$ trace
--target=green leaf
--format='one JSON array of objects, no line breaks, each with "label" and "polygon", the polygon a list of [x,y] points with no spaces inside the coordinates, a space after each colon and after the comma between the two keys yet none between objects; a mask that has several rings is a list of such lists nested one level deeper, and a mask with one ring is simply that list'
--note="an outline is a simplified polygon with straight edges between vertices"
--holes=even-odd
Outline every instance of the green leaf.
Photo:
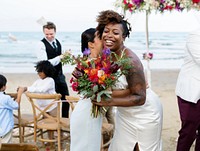
[{"label": "green leaf", "polygon": [[94,93],[98,91],[98,85],[96,85],[93,87],[93,91]]},{"label": "green leaf", "polygon": [[97,102],[100,102],[101,100],[101,94],[99,92],[97,95]]}]

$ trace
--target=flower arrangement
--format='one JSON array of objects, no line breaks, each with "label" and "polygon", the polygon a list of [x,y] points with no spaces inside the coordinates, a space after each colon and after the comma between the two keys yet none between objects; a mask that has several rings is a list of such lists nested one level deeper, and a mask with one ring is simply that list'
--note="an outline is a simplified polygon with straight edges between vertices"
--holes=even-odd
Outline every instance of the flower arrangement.
[{"label": "flower arrangement", "polygon": [[[110,51],[110,49],[103,49],[102,53],[96,58],[90,58],[85,55],[83,56],[85,57],[79,57],[79,59],[76,59],[76,65],[75,69],[72,74],[73,76],[70,81],[73,90],[78,92],[78,94],[79,94],[85,98],[91,98],[91,100],[96,99],[98,103],[99,102],[100,102],[102,97],[107,98],[111,98],[111,96],[112,92],[110,90],[112,86],[114,86],[118,79],[122,74],[127,74],[129,69],[132,68],[129,58],[125,57],[124,53],[120,59],[115,53]],[[106,112],[105,108],[101,107],[98,106],[93,104],[91,115],[96,118],[99,114]],[[84,53],[85,54],[89,54],[90,53],[89,49],[86,49]],[[67,60],[72,57],[67,56],[64,60],[68,62]],[[116,57],[117,61],[112,61],[112,57]]]},{"label": "flower arrangement", "polygon": [[124,12],[128,11],[132,13],[136,12],[137,11],[145,11],[150,12],[153,10],[160,11],[158,12],[163,12],[167,10],[171,11],[174,10],[183,11],[181,10],[187,9],[185,10],[195,9],[199,10],[200,8],[200,0],[116,0],[115,5],[117,7],[121,7],[124,11]]},{"label": "flower arrangement", "polygon": [[146,60],[152,60],[153,58],[153,53],[149,52],[150,53],[143,53],[143,59]]}]

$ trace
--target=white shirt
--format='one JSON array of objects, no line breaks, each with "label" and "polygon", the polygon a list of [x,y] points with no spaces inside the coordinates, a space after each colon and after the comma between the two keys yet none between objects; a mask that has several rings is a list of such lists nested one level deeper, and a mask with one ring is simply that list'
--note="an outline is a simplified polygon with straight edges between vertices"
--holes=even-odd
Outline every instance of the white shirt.
[{"label": "white shirt", "polygon": [[[58,65],[60,62],[61,61],[60,56],[58,56],[54,58],[48,60],[46,50],[46,48],[43,42],[41,41],[40,41],[36,49],[36,54],[37,58],[39,61],[42,60],[47,60],[54,66]],[[53,42],[54,41],[56,43],[56,41],[57,40],[53,40],[52,42],[50,42],[46,39],[50,44],[51,45],[53,46],[53,43],[52,45]]]},{"label": "white shirt", "polygon": [[[55,83],[53,79],[54,78],[47,77],[44,79],[39,79],[34,82],[31,86],[27,88],[27,91],[34,93],[49,94],[54,94],[56,93],[55,88]],[[47,106],[53,101],[51,100],[37,100],[37,102],[40,108],[43,109]],[[48,113],[50,111],[53,110],[56,106],[57,108],[57,104],[54,104],[52,107],[47,110]]]},{"label": "white shirt", "polygon": [[14,125],[13,110],[17,110],[18,108],[18,103],[12,99],[9,95],[6,95],[2,92],[0,92],[0,122],[1,120],[0,125],[0,136],[4,136],[5,135],[12,129],[13,129]]},{"label": "white shirt", "polygon": [[200,99],[200,30],[198,30],[190,33],[186,43],[185,54],[184,63],[181,68],[178,78],[175,93],[176,91],[176,95],[187,101],[195,103]]}]

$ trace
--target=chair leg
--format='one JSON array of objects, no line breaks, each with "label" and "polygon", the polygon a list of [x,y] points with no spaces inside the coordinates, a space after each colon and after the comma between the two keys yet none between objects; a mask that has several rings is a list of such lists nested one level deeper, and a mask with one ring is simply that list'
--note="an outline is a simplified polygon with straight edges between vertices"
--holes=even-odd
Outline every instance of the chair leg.
[{"label": "chair leg", "polygon": [[[43,136],[43,132],[44,133],[42,129],[41,128],[39,134],[42,140],[44,138]],[[42,146],[44,146],[44,142],[42,141]]]},{"label": "chair leg", "polygon": [[21,140],[22,138],[22,143],[24,143],[25,130],[25,127],[23,125],[22,130],[22,135]]},{"label": "chair leg", "polygon": [[57,130],[58,134],[57,138],[58,140],[58,151],[61,151],[61,130],[59,129]]},{"label": "chair leg", "polygon": [[[48,136],[50,140],[53,140],[54,136],[54,131],[48,131]],[[53,148],[53,144],[54,143],[50,142],[50,148]]]},{"label": "chair leg", "polygon": [[22,143],[23,143],[23,131],[21,126],[19,126],[19,142]]}]

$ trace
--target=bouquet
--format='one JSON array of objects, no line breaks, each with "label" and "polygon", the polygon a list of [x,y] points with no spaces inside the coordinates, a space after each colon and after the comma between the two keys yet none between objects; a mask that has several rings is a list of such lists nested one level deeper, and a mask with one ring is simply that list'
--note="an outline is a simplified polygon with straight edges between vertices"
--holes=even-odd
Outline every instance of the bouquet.
[{"label": "bouquet", "polygon": [[[105,100],[111,98],[111,96],[112,92],[110,91],[112,86],[114,86],[118,79],[122,74],[127,74],[128,70],[132,67],[129,60],[123,53],[121,57],[118,57],[115,53],[110,51],[110,49],[103,49],[101,54],[96,58],[89,58],[87,54],[89,54],[91,50],[87,49],[86,49],[84,53],[84,57],[77,56],[79,57],[75,59],[76,61],[76,65],[75,69],[72,74],[73,76],[70,81],[73,90],[76,91],[85,98],[90,98],[91,100],[96,99],[98,103],[99,102],[100,102],[102,97]],[[103,113],[107,110],[103,107],[98,106],[93,104],[92,108],[91,115],[96,118],[99,114]],[[69,58],[73,58],[68,56],[64,60],[63,62],[68,62]],[[116,57],[117,61],[112,61],[112,57]]]}]

